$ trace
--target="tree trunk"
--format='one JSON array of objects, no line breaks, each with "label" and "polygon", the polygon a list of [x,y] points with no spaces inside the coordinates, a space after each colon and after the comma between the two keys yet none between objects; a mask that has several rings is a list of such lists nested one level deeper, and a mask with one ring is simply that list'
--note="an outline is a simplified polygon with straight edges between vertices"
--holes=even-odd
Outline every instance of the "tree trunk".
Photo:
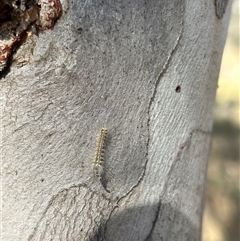
[{"label": "tree trunk", "polygon": [[[2,177],[2,241],[31,240],[65,240],[115,240],[120,241],[201,240],[202,200],[211,134],[212,116],[220,63],[228,26],[231,4],[224,0],[208,1],[199,0],[99,1],[62,0],[62,15],[52,30],[43,31],[25,41],[8,61],[8,66],[2,73],[1,83]],[[107,133],[98,134],[101,128],[107,128]]]}]

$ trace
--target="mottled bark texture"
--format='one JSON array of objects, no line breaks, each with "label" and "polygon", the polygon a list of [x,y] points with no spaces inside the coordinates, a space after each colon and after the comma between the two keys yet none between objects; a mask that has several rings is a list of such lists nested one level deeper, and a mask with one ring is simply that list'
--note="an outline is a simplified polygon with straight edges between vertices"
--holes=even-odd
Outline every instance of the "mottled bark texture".
[{"label": "mottled bark texture", "polygon": [[[131,241],[200,240],[201,232],[202,200],[211,132],[213,108],[222,53],[226,36],[231,4],[227,5],[225,13],[220,20],[216,15],[214,1],[194,0],[169,0],[129,1],[61,0],[61,16],[57,21],[53,29],[31,34],[12,54],[7,67],[1,74],[1,140],[3,221],[2,240],[7,241],[26,240],[30,241],[61,240],[104,240]],[[99,149],[101,175],[96,176],[92,166],[96,148],[96,138],[101,128],[108,128]]]}]

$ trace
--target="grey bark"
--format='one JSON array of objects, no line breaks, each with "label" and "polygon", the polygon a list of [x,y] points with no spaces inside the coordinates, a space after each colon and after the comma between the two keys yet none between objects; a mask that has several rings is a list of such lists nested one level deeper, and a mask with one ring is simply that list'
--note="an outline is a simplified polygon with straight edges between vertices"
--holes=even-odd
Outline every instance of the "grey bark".
[{"label": "grey bark", "polygon": [[[213,108],[222,53],[226,36],[231,4],[227,4],[225,13],[220,20],[216,15],[214,1],[197,0],[149,1],[62,1],[63,13],[52,30],[46,31],[34,36],[18,49],[12,60],[9,72],[1,77],[1,105],[2,215],[2,241],[30,240],[116,240],[120,241],[159,240],[200,240],[201,232],[202,201],[211,133]],[[104,147],[103,172],[101,180],[95,176],[92,165],[96,147],[96,137],[101,127],[106,127],[108,131]]]}]

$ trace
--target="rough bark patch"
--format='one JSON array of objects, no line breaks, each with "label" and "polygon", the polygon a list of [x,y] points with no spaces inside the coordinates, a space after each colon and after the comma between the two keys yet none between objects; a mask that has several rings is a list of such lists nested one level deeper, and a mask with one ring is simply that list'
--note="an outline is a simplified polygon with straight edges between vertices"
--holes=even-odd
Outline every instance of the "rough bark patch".
[{"label": "rough bark patch", "polygon": [[107,218],[112,207],[112,205],[108,199],[101,195],[92,191],[85,186],[79,186],[73,186],[67,189],[62,190],[49,201],[47,206],[40,219],[37,223],[32,234],[29,236],[28,241],[55,240],[87,240],[89,236],[103,236],[103,230],[102,225]]}]

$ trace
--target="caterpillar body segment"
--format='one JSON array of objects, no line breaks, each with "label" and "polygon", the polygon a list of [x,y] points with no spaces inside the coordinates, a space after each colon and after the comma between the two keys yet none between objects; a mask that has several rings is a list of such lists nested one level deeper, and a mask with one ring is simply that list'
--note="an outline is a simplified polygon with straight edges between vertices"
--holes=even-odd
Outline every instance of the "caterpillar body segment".
[{"label": "caterpillar body segment", "polygon": [[97,137],[96,146],[96,150],[94,158],[92,165],[98,178],[101,179],[103,174],[103,167],[104,155],[105,149],[104,151],[106,137],[107,133],[107,129],[105,128],[101,128],[99,133]]}]

